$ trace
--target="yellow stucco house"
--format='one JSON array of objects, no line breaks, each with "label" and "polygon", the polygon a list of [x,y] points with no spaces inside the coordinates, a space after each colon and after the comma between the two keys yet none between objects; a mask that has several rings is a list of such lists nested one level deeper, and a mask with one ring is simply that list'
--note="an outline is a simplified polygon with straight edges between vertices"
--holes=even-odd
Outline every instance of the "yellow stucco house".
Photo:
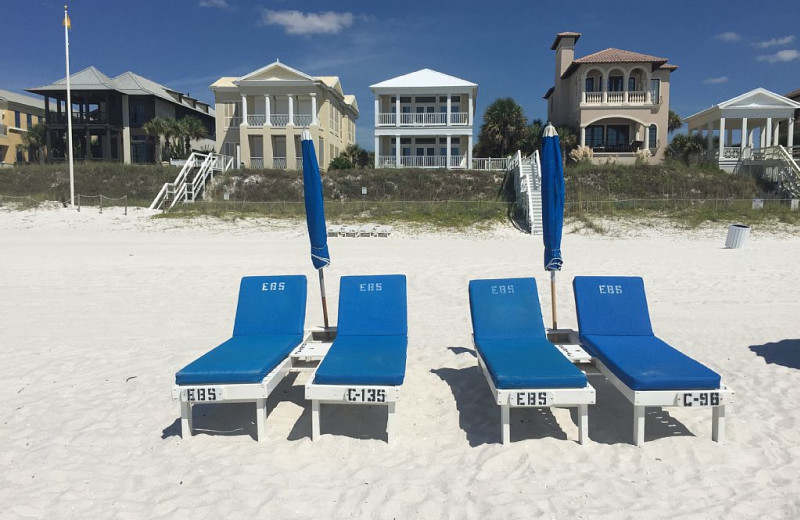
[{"label": "yellow stucco house", "polygon": [[3,166],[31,160],[28,156],[28,151],[22,147],[22,137],[30,127],[40,122],[44,117],[44,102],[40,99],[0,89],[0,162]]}]

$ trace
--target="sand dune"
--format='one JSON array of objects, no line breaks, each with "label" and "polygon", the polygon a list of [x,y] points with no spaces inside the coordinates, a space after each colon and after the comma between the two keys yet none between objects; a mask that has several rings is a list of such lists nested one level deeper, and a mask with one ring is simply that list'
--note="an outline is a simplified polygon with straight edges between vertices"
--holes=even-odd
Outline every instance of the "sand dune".
[{"label": "sand dune", "polygon": [[744,250],[724,250],[725,226],[689,231],[654,228],[635,230],[610,221],[612,236],[571,233],[564,238],[565,267],[558,279],[559,325],[576,327],[571,278],[578,274],[627,274],[644,276],[656,334],[720,373],[737,394],[728,409],[727,444],[711,442],[711,412],[677,408],[651,409],[646,418],[646,444],[638,449],[631,444],[632,406],[606,381],[593,377],[598,405],[590,407],[589,444],[579,446],[574,411],[512,410],[512,444],[499,445],[499,413],[471,351],[467,280],[481,277],[536,276],[547,324],[550,320],[549,289],[541,263],[542,241],[506,227],[481,232],[433,233],[398,227],[391,238],[330,239],[333,264],[326,274],[335,322],[339,275],[400,272],[408,275],[409,347],[406,379],[397,409],[396,440],[391,447],[384,442],[385,410],[362,407],[323,406],[323,438],[311,443],[310,405],[302,397],[306,374],[288,377],[270,397],[266,442],[256,443],[253,404],[196,406],[196,436],[187,441],[179,436],[179,407],[169,399],[175,371],[231,334],[239,279],[244,275],[298,273],[309,277],[307,328],[321,325],[322,315],[303,223],[250,219],[236,221],[152,219],[147,211],[49,209],[18,212],[0,209],[0,384],[2,398],[0,516],[11,518],[534,518],[798,518],[800,509],[796,488],[800,475],[800,332],[798,309],[800,239],[789,232],[753,232]]}]

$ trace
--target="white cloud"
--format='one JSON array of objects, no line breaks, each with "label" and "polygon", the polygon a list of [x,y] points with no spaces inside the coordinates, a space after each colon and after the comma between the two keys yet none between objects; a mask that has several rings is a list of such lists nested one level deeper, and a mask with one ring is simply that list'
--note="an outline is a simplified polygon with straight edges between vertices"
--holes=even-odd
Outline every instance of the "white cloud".
[{"label": "white cloud", "polygon": [[731,43],[739,41],[741,39],[740,35],[735,32],[728,31],[719,34],[715,36],[715,39],[727,43]]},{"label": "white cloud", "polygon": [[226,9],[230,9],[230,5],[228,4],[226,0],[202,0],[198,3],[200,7],[216,8]]},{"label": "white cloud", "polygon": [[780,38],[774,38],[769,40],[758,42],[751,44],[753,47],[761,49],[777,46],[784,46],[794,41],[796,36],[790,35]]},{"label": "white cloud", "polygon": [[261,25],[281,25],[288,34],[308,35],[315,34],[336,34],[351,26],[354,20],[354,14],[347,12],[336,13],[338,12],[305,13],[295,10],[274,11],[264,9],[262,13]]},{"label": "white cloud", "polygon": [[703,81],[703,84],[720,84],[727,83],[729,78],[726,76],[722,76],[720,77],[716,77],[708,78]]},{"label": "white cloud", "polygon": [[785,50],[780,50],[773,54],[759,56],[758,59],[760,61],[766,61],[770,63],[784,62],[788,62],[800,59],[800,51],[793,49],[787,49]]}]

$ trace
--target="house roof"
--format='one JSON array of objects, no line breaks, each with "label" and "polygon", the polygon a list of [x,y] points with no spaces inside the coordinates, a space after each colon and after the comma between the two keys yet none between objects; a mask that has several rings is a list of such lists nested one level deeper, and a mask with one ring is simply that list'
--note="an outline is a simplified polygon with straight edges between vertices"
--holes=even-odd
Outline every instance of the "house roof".
[{"label": "house roof", "polygon": [[786,94],[784,97],[789,98],[794,100],[794,98],[800,98],[800,88],[797,89],[792,91]]},{"label": "house roof", "polygon": [[561,32],[557,34],[555,40],[551,46],[551,50],[556,50],[561,39],[565,37],[574,37],[576,43],[582,34],[577,32]]},{"label": "house roof", "polygon": [[43,110],[44,108],[44,103],[42,99],[13,92],[6,90],[0,89],[0,99],[6,100],[6,101],[21,105],[28,106]]},{"label": "house roof", "polygon": [[[213,109],[206,103],[197,100],[135,73],[127,71],[112,79],[94,67],[90,66],[70,76],[70,91],[87,90],[91,91],[102,90],[116,91],[126,95],[152,95],[196,111],[205,115],[214,115]],[[63,78],[49,85],[28,89],[26,91],[44,95],[50,92],[66,91],[66,78]],[[208,107],[207,111],[197,107]]]},{"label": "house roof", "polygon": [[721,112],[727,109],[745,110],[784,109],[788,110],[790,115],[795,110],[800,108],[800,102],[792,100],[763,88],[757,88],[750,91],[710,107],[702,111],[685,118],[685,121],[703,121],[709,119],[715,119],[719,115],[724,116]]},{"label": "house roof", "polygon": [[554,91],[555,89],[555,87],[550,87],[546,92],[543,97],[543,99],[548,99]]},{"label": "house roof", "polygon": [[675,70],[677,66],[668,64],[668,59],[640,53],[614,48],[608,48],[600,51],[574,60],[562,75],[562,79],[567,78],[582,64],[619,63],[652,63],[652,71],[662,67],[668,70]]},{"label": "house roof", "polygon": [[477,84],[452,76],[426,68],[411,73],[393,78],[371,85],[369,89],[386,88],[424,88],[428,87],[439,88],[447,88],[458,87],[477,88]]}]

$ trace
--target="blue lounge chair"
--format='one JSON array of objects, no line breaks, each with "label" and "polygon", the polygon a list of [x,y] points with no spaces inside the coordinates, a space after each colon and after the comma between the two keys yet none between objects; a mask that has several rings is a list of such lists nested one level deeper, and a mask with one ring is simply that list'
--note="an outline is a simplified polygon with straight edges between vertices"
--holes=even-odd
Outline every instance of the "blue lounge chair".
[{"label": "blue lounge chair", "polygon": [[586,374],[576,367],[547,339],[535,279],[529,278],[470,280],[469,293],[474,343],[480,367],[501,410],[501,435],[503,445],[510,441],[510,408],[523,407],[576,407],[578,411],[579,443],[583,444],[588,437],[588,405],[595,403],[595,390],[588,383]]},{"label": "blue lounge chair", "polygon": [[574,278],[573,284],[581,344],[594,358],[598,368],[626,397],[634,406],[634,443],[638,446],[644,442],[644,419],[646,406],[712,407],[712,438],[720,443],[724,441],[725,402],[732,393],[731,389],[722,384],[720,376],[705,366],[675,349],[654,335],[650,320],[643,280],[639,277],[605,277],[579,276]]},{"label": "blue lounge chair", "polygon": [[342,276],[340,283],[339,310],[337,336],[324,358],[306,385],[305,397],[312,401],[312,440],[316,440],[320,434],[319,412],[321,403],[385,405],[388,411],[387,424],[387,442],[391,443],[394,435],[393,427],[395,406],[405,374],[407,343],[407,310],[406,279],[405,275],[379,275],[375,276]]},{"label": "blue lounge chair", "polygon": [[303,341],[307,288],[306,276],[261,276],[245,277],[241,280],[233,337],[194,361],[176,373],[173,400],[180,401],[182,437],[187,438],[192,436],[192,405],[197,403],[244,402],[255,402],[257,414],[257,440],[264,440],[266,412],[265,404],[268,396],[293,367],[289,355]]}]

